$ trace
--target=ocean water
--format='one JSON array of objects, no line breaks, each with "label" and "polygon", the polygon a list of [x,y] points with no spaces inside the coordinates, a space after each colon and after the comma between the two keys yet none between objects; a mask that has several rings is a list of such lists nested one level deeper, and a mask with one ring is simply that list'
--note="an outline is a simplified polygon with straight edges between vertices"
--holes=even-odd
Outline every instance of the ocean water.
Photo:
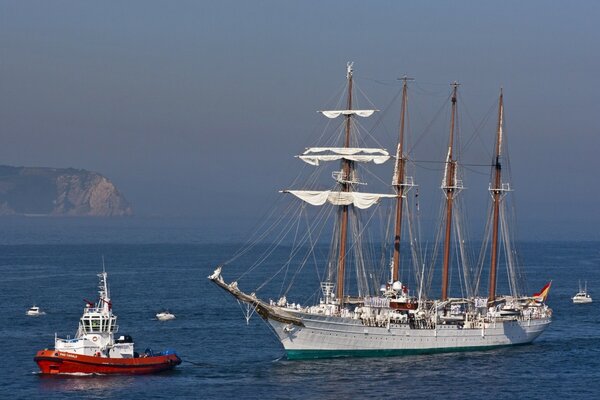
[{"label": "ocean water", "polygon": [[[527,242],[519,244],[530,287],[538,290],[549,280],[554,280],[548,304],[555,310],[553,324],[531,345],[489,351],[386,358],[363,358],[287,361],[278,342],[260,318],[254,316],[246,323],[244,308],[206,279],[218,263],[229,257],[239,246],[231,240],[221,243],[203,233],[202,227],[165,226],[161,223],[101,222],[43,220],[31,222],[6,222],[0,229],[0,303],[3,315],[0,331],[3,347],[0,369],[0,398],[88,399],[233,398],[281,399],[300,398],[340,399],[369,398],[523,398],[600,398],[600,389],[596,383],[600,380],[600,242]],[[33,357],[38,350],[52,345],[55,331],[61,336],[74,335],[86,299],[96,299],[97,272],[101,269],[102,255],[105,259],[114,307],[121,333],[132,335],[139,349],[175,348],[184,361],[176,370],[151,376],[116,376],[46,377],[39,375]],[[578,279],[587,280],[589,289],[596,302],[588,305],[573,305],[569,299],[578,290]],[[158,322],[153,314],[166,307],[178,317],[175,321]],[[25,310],[34,303],[47,312],[46,316],[26,317]],[[234,269],[223,272],[229,280],[242,272]],[[259,270],[257,274],[258,283],[269,271]]]}]

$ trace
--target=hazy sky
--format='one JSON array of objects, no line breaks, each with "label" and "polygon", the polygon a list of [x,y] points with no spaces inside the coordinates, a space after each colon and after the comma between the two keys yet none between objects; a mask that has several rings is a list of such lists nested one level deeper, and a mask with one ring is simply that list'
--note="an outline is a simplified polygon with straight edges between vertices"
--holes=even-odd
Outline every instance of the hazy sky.
[{"label": "hazy sky", "polygon": [[[261,203],[292,179],[300,161],[291,156],[301,152],[320,120],[316,112],[343,86],[345,61],[354,60],[357,82],[377,107],[384,109],[399,90],[395,78],[406,73],[416,78],[415,93],[421,94],[422,113],[439,109],[453,79],[461,82],[461,96],[476,124],[492,106],[500,86],[504,86],[514,183],[518,191],[518,214],[530,237],[598,238],[599,210],[600,90],[600,3],[593,1],[295,1],[17,1],[0,1],[0,163],[13,165],[73,167],[99,171],[113,180],[133,204],[138,214],[190,215],[231,219],[254,213]],[[385,125],[394,131],[398,113],[394,110]],[[413,127],[417,133],[424,128],[415,117]],[[467,133],[473,127],[466,123],[462,129]]]}]

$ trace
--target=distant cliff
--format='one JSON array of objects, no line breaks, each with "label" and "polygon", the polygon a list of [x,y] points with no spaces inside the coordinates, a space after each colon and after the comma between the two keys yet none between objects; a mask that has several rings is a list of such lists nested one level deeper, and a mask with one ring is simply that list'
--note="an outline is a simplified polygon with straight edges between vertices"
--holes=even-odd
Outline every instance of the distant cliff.
[{"label": "distant cliff", "polygon": [[0,215],[39,215],[62,216],[123,216],[132,215],[132,209],[128,202],[109,179],[98,173],[79,169],[72,169],[0,166]]}]

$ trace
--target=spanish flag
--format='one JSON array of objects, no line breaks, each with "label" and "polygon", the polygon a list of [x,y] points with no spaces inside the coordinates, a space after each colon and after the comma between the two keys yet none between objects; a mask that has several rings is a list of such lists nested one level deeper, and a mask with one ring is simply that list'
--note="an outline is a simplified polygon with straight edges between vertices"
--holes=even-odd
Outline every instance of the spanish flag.
[{"label": "spanish flag", "polygon": [[545,285],[540,291],[539,293],[535,293],[533,296],[536,302],[545,302],[550,290],[552,281],[551,281]]}]

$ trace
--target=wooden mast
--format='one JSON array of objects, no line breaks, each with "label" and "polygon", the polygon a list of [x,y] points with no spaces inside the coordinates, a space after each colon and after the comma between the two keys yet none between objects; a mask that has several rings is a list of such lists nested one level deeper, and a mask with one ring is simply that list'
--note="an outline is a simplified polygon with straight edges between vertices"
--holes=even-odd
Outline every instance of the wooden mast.
[{"label": "wooden mast", "polygon": [[452,85],[453,90],[451,100],[452,104],[451,121],[449,144],[445,172],[445,179],[443,189],[446,196],[446,222],[445,237],[443,259],[442,282],[442,290],[441,301],[447,300],[448,296],[449,264],[450,262],[450,249],[452,225],[452,221],[453,201],[457,184],[455,177],[456,173],[456,162],[453,158],[454,130],[455,130],[456,116],[457,89],[459,85],[456,81]]},{"label": "wooden mast", "polygon": [[407,104],[407,81],[411,79],[405,76],[401,79],[403,82],[402,99],[399,138],[396,157],[397,157],[395,174],[397,179],[393,183],[397,193],[394,245],[392,268],[392,283],[398,281],[399,277],[399,265],[400,247],[401,231],[403,207],[405,176],[405,169],[406,159],[403,152],[404,144],[405,119]]},{"label": "wooden mast", "polygon": [[488,302],[494,302],[496,295],[498,247],[499,209],[502,193],[501,168],[501,151],[503,128],[503,93],[501,88],[499,100],[498,118],[496,142],[495,146],[494,171],[493,185],[491,189],[493,202],[493,231],[491,255],[490,275],[489,286],[489,293]]},{"label": "wooden mast", "polygon": [[[346,252],[348,217],[348,205],[343,205],[340,215],[340,235],[338,265],[337,288],[336,296],[339,302],[342,307],[344,300],[344,287]],[[352,162],[346,159],[342,159],[342,180],[341,178],[342,191],[349,192],[351,189]],[[353,85],[352,72],[352,63],[347,63],[347,70],[348,89],[347,98],[347,110],[352,110],[352,91]],[[350,147],[351,119],[353,117],[349,114],[345,116],[345,140],[344,147]]]}]

